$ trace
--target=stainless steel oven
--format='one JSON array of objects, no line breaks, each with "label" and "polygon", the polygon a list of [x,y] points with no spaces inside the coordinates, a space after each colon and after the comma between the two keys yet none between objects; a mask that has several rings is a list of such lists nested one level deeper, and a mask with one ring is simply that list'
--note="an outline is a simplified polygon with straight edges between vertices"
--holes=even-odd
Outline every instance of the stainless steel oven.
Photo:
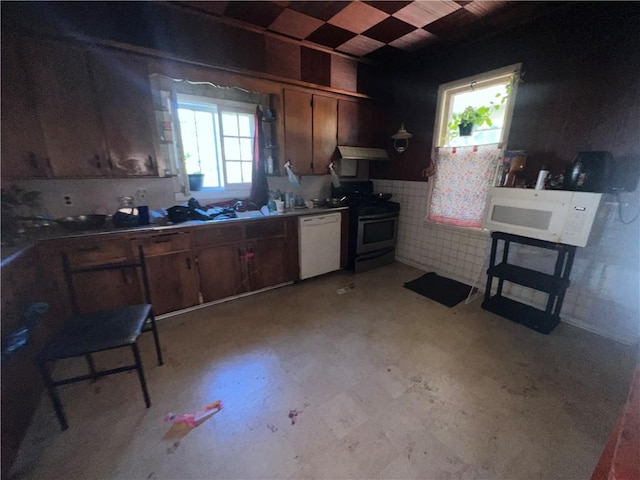
[{"label": "stainless steel oven", "polygon": [[349,232],[348,265],[357,273],[376,268],[394,261],[397,236],[400,206],[397,202],[388,201],[389,196],[373,194],[373,182],[353,180],[349,181],[343,181],[339,187],[332,187],[332,196],[337,197],[347,196],[349,207]]},{"label": "stainless steel oven", "polygon": [[358,222],[357,244],[356,251],[358,255],[391,247],[395,248],[396,243],[399,213],[395,212],[393,213],[385,213],[369,215],[362,215],[357,218]]}]

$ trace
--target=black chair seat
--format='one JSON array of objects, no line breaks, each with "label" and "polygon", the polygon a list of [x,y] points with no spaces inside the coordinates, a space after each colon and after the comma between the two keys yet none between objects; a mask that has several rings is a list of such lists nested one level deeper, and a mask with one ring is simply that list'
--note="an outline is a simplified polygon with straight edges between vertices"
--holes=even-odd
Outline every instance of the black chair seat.
[{"label": "black chair seat", "polygon": [[145,322],[149,318],[152,306],[148,304],[141,304],[105,311],[101,311],[79,315],[62,329],[45,348],[40,355],[40,359],[48,361],[80,356],[133,344],[140,335]]}]

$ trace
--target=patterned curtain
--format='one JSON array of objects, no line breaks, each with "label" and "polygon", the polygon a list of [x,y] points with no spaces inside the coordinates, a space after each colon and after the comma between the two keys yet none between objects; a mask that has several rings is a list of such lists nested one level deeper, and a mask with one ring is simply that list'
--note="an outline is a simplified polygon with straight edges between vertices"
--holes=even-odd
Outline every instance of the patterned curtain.
[{"label": "patterned curtain", "polygon": [[253,151],[254,155],[252,177],[252,181],[250,198],[250,202],[254,204],[259,208],[267,203],[269,199],[268,192],[268,186],[265,168],[264,147],[264,134],[262,128],[262,123],[263,113],[258,105],[254,120],[254,140]]},{"label": "patterned curtain", "polygon": [[438,223],[466,227],[481,227],[482,220],[488,188],[492,185],[501,150],[498,144],[462,147],[438,147],[435,162],[436,170],[429,212],[427,220]]}]

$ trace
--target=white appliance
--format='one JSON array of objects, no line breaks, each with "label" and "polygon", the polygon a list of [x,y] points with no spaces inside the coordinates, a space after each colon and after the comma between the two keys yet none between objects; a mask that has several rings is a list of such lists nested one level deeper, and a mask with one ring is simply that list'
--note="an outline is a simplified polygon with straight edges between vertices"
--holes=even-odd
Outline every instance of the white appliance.
[{"label": "white appliance", "polygon": [[494,187],[489,189],[482,227],[487,230],[503,232],[537,239],[583,247],[587,244],[601,199],[602,193],[549,190],[538,190],[515,188]]},{"label": "white appliance", "polygon": [[341,229],[341,213],[330,213],[316,216],[304,216],[299,218],[299,240],[300,262],[300,278],[305,279],[340,269]]}]

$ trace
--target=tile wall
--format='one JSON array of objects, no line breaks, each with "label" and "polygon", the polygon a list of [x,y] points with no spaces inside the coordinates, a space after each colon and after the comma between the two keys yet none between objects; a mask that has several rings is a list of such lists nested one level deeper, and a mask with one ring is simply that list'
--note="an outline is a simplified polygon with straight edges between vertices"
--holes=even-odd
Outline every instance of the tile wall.
[{"label": "tile wall", "polygon": [[[567,291],[561,315],[564,321],[625,343],[637,343],[640,338],[640,237],[639,219],[626,226],[619,219],[617,197],[608,194],[603,197],[599,221],[592,234],[589,246],[577,250],[571,277],[571,286]],[[491,242],[487,233],[433,224],[425,221],[428,193],[428,183],[390,180],[374,180],[376,191],[393,193],[393,200],[401,203],[401,208],[396,256],[398,261],[476,286],[484,291]],[[555,257],[553,252],[528,246],[512,245],[509,262],[549,273],[553,272]],[[544,309],[547,297],[544,293],[525,287],[505,283],[505,295],[517,300]],[[630,220],[640,207],[640,192],[622,194],[623,220]]]}]

